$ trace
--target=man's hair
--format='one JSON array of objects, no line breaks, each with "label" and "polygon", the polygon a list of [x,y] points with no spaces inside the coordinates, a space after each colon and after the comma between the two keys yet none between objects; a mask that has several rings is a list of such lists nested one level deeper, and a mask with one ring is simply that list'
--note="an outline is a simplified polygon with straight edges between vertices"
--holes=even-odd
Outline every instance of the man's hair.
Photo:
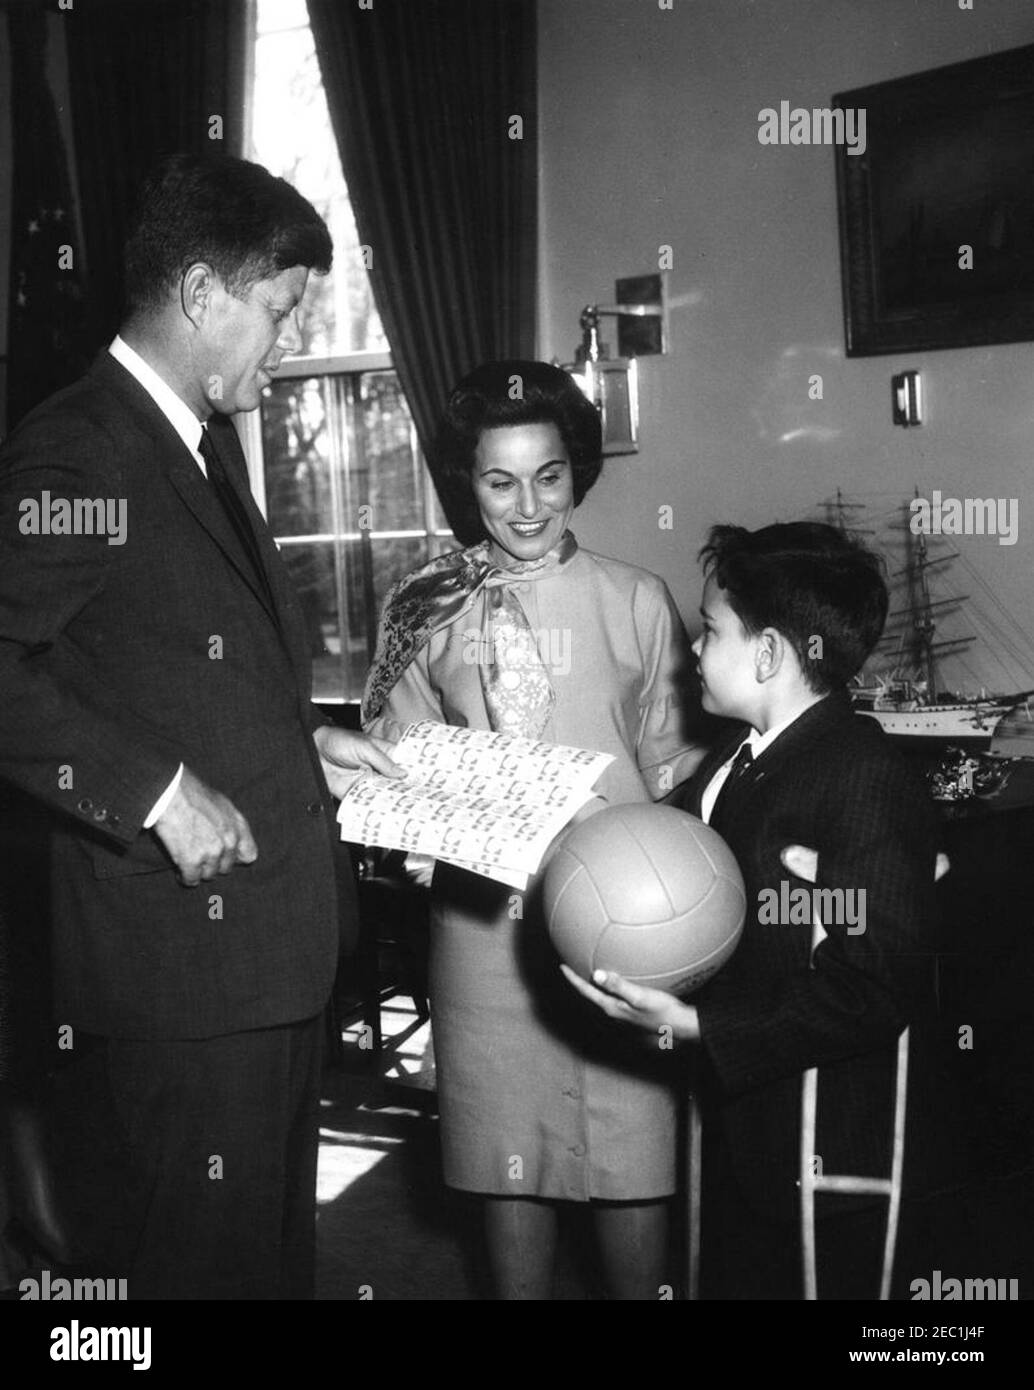
[{"label": "man's hair", "polygon": [[470,522],[470,534],[484,533],[472,492],[475,455],[482,432],[489,429],[540,423],[555,424],[570,460],[575,506],[579,505],[600,474],[602,463],[602,433],[600,415],[567,371],[539,361],[506,360],[480,365],[456,386],[449,397],[439,428],[435,448],[438,481],[444,495],[452,501],[457,512]]},{"label": "man's hair", "polygon": [[853,537],[827,524],[807,522],[774,524],[753,532],[733,525],[714,525],[700,554],[707,577],[713,577],[746,631],[754,636],[770,626],[791,644],[810,689],[823,694],[843,688],[861,667],[882,633],[889,604],[881,559]]},{"label": "man's hair", "polygon": [[243,297],[253,283],[300,265],[326,274],[332,264],[332,242],[326,224],[312,205],[284,180],[273,176],[262,166],[221,154],[194,155],[181,153],[167,158],[149,175],[142,188],[125,251],[126,311],[131,314],[158,309],[178,286],[188,267],[201,261],[211,266],[234,296]]}]

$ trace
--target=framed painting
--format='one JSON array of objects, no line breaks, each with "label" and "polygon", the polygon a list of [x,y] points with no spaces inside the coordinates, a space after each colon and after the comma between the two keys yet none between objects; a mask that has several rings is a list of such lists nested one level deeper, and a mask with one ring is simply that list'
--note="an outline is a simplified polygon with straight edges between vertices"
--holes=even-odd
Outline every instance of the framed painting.
[{"label": "framed painting", "polygon": [[837,95],[834,106],[864,112],[865,149],[836,148],[839,219],[847,355],[860,356],[1034,340],[1034,44]]}]

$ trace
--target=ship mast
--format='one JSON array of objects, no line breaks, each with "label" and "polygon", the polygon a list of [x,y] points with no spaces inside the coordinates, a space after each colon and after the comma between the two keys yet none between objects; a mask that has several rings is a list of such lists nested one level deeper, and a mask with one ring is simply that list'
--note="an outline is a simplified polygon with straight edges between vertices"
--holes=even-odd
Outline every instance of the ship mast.
[{"label": "ship mast", "polygon": [[[904,504],[905,564],[888,577],[898,585],[891,593],[906,602],[889,610],[886,627],[871,655],[883,663],[882,670],[870,670],[870,679],[875,679],[876,687],[859,685],[860,692],[868,696],[879,695],[884,699],[884,708],[914,709],[916,703],[966,708],[978,698],[948,694],[939,687],[938,664],[940,657],[962,653],[977,639],[973,632],[939,639],[934,615],[959,609],[970,596],[956,593],[933,599],[927,572],[959,558],[958,550],[941,548],[941,540],[932,554],[924,528],[913,532],[913,504]],[[866,510],[863,504],[847,501],[839,487],[832,498],[828,496],[819,504],[825,511],[826,523],[850,535],[873,535],[872,530],[861,530],[852,524],[852,512]],[[1034,693],[1026,690],[1015,697],[1017,701]],[[914,499],[919,499],[919,487],[914,487]],[[900,527],[892,522],[889,529],[896,531]],[[978,699],[987,701],[986,691]]]},{"label": "ship mast", "polygon": [[838,486],[835,499],[826,499],[822,505],[826,506],[828,524],[832,525],[844,533],[852,533],[856,535],[870,535],[874,532],[861,530],[849,524],[848,512],[865,510],[864,504],[845,502],[842,491]]},{"label": "ship mast", "polygon": [[[927,699],[934,703],[937,698],[937,679],[934,652],[936,625],[933,619],[931,597],[926,572],[930,564],[925,536],[921,529],[916,536],[909,522],[911,508],[906,506],[906,532],[908,551],[907,570],[910,608],[913,619],[913,661],[915,669],[921,673],[927,684]],[[918,487],[913,494],[918,497]]]}]

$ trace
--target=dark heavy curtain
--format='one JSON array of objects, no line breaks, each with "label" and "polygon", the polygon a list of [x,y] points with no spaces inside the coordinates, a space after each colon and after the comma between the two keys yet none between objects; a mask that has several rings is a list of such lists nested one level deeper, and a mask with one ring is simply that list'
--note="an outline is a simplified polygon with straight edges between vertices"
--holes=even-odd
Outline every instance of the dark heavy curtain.
[{"label": "dark heavy curtain", "polygon": [[[534,349],[537,155],[534,0],[376,0],[368,10],[340,0],[307,0],[330,111],[361,242],[372,249],[371,275],[376,300],[425,453],[435,473],[431,447],[436,423],[450,387],[480,361],[531,355]],[[442,499],[461,540],[469,525],[446,495]],[[511,138],[513,116],[523,121],[523,139]]]},{"label": "dark heavy curtain", "polygon": [[[240,155],[242,147],[247,24],[245,0],[75,0],[74,8],[65,12],[70,91],[95,343],[99,345],[115,333],[121,312],[121,253],[135,196],[144,175],[159,158],[171,152],[215,150]],[[210,139],[212,116],[222,117],[222,140]]]},{"label": "dark heavy curtain", "polygon": [[38,402],[84,371],[90,356],[86,323],[84,259],[76,232],[75,208],[66,147],[61,134],[55,98],[47,79],[48,15],[39,5],[7,6],[11,78],[10,104],[13,165],[11,184],[11,249],[9,286],[9,369],[7,378],[6,421],[12,427]]}]

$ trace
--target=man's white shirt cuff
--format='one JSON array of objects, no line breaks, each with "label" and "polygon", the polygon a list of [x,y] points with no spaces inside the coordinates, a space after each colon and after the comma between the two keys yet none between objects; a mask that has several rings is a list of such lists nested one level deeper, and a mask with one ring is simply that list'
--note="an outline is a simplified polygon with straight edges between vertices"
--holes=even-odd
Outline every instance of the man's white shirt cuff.
[{"label": "man's white shirt cuff", "polygon": [[173,779],[165,791],[156,803],[143,823],[143,829],[151,829],[164,813],[178,790],[184,771],[184,765],[181,763]]}]

